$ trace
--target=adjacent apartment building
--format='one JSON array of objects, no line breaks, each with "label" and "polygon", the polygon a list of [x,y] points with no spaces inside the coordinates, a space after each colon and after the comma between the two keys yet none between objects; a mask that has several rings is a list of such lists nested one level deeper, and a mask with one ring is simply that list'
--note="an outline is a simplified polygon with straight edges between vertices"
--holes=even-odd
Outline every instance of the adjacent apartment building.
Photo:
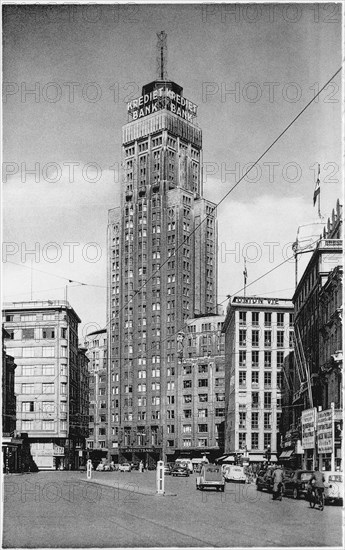
[{"label": "adjacent apartment building", "polygon": [[123,175],[120,206],[109,211],[108,238],[108,313],[107,317],[109,356],[108,379],[111,397],[108,418],[110,445],[109,458],[115,460],[143,460],[153,464],[159,459],[180,449],[180,440],[174,435],[179,433],[179,422],[183,411],[179,389],[182,374],[179,353],[179,332],[186,332],[185,324],[197,315],[217,313],[217,223],[214,204],[203,198],[202,169],[202,130],[196,123],[197,105],[184,97],[182,87],[171,80],[160,78],[143,86],[141,96],[127,104],[128,121],[122,131],[122,153]]},{"label": "adjacent apartment building", "polygon": [[107,458],[109,449],[108,418],[109,409],[108,374],[107,332],[105,328],[89,333],[85,338],[86,355],[89,361],[88,365],[89,377],[89,433],[86,441],[86,445],[88,452],[88,456],[96,461],[103,458]]},{"label": "adjacent apartment building", "polygon": [[8,335],[6,342],[6,350],[14,359],[17,366],[15,372],[15,389],[17,405],[16,430],[28,434],[32,455],[39,469],[78,468],[85,458],[85,438],[87,434],[88,410],[88,385],[87,358],[82,350],[78,352],[78,325],[81,320],[67,301],[30,301],[24,302],[5,303],[3,307],[3,322]]},{"label": "adjacent apartment building", "polygon": [[293,308],[291,300],[278,298],[234,296],[229,303],[223,329],[225,339],[225,452],[246,454],[251,462],[262,462],[266,451],[271,450],[271,460],[276,460],[280,450],[279,427],[282,410],[281,393],[284,359],[293,350]]}]

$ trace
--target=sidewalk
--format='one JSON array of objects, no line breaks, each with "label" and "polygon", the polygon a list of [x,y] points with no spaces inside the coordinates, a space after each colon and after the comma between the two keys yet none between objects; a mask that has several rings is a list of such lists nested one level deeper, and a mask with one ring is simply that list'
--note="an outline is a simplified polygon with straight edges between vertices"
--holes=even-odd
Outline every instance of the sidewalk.
[{"label": "sidewalk", "polygon": [[112,472],[96,472],[92,471],[92,476],[90,480],[88,480],[84,471],[80,481],[87,483],[94,483],[99,485],[113,487],[118,489],[136,493],[138,494],[156,496],[177,496],[177,494],[167,490],[167,480],[165,477],[165,490],[164,495],[158,495],[156,492],[156,471],[145,472],[141,473],[137,471],[131,472],[120,472],[116,471]]}]

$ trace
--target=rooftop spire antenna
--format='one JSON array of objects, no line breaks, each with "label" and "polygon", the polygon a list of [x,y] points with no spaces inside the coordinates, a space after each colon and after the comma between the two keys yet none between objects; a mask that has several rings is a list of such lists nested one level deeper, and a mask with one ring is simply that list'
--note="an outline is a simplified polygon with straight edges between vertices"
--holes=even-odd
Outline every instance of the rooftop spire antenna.
[{"label": "rooftop spire antenna", "polygon": [[165,31],[161,31],[161,32],[157,34],[158,41],[157,42],[157,74],[159,80],[167,80],[167,36]]}]

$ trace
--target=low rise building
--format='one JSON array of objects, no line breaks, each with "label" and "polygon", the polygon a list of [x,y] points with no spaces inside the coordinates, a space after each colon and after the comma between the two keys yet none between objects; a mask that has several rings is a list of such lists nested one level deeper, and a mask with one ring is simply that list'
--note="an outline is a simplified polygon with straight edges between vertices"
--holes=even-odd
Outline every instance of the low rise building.
[{"label": "low rise building", "polygon": [[17,398],[17,408],[16,431],[28,434],[32,455],[39,469],[77,468],[79,464],[80,452],[84,446],[85,433],[81,419],[83,413],[81,393],[85,388],[86,362],[78,362],[78,326],[80,319],[69,303],[65,301],[29,301],[21,302],[5,303],[3,307],[4,325],[9,335],[6,345],[9,354],[13,356],[17,366],[15,373],[15,391]]}]

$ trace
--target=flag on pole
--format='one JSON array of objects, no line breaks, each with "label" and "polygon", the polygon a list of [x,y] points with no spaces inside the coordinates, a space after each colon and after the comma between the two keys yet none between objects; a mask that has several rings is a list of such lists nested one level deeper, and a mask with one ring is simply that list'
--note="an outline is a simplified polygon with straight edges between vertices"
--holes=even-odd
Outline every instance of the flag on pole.
[{"label": "flag on pole", "polygon": [[313,200],[313,206],[315,206],[318,196],[319,198],[320,192],[320,164],[318,164],[318,178],[317,176],[316,186],[314,191]]},{"label": "flag on pole", "polygon": [[244,285],[248,284],[247,283],[248,274],[247,273],[246,260],[244,257],[244,269],[243,273],[244,277]]}]

